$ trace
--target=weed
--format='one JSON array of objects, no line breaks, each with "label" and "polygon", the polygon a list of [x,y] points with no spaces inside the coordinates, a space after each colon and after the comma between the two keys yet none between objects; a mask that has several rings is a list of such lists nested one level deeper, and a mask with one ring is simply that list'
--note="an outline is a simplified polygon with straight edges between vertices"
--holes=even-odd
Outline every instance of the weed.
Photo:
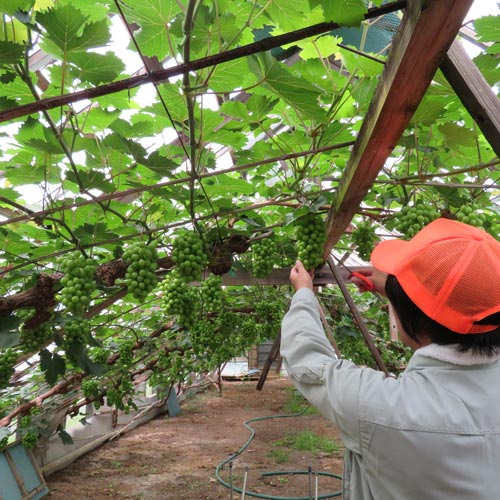
[{"label": "weed", "polygon": [[272,445],[293,448],[300,451],[304,451],[333,453],[339,451],[340,447],[336,442],[324,439],[324,438],[315,434],[310,431],[304,431],[293,434],[290,434],[280,441],[277,441]]},{"label": "weed", "polygon": [[274,463],[278,464],[285,463],[289,461],[289,457],[288,452],[282,449],[273,449],[267,453],[267,457],[273,460]]}]

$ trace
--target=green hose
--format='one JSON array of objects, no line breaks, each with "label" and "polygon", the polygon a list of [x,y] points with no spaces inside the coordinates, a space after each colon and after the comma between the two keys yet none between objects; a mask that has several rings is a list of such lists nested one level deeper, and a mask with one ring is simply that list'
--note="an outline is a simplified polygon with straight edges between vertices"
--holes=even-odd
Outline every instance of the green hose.
[{"label": "green hose", "polygon": [[[239,450],[225,459],[217,465],[215,474],[218,481],[226,487],[241,494],[244,491],[242,489],[232,486],[222,479],[220,475],[220,471],[227,463],[231,462],[234,458],[243,453],[255,437],[255,431],[248,423],[275,418],[287,418],[300,416],[304,414],[309,407],[306,407],[303,411],[292,414],[284,414],[273,416],[269,416],[259,417],[247,420],[243,424],[250,432],[250,437]],[[249,491],[245,491],[245,495],[270,500],[311,500],[311,496],[305,497],[292,497],[270,496]],[[309,475],[311,471],[291,471],[271,472],[263,473],[262,476],[291,475]],[[316,499],[326,499],[341,496],[342,492],[338,491],[320,495]],[[326,476],[342,480],[341,475],[325,472],[316,472],[315,475]]]}]

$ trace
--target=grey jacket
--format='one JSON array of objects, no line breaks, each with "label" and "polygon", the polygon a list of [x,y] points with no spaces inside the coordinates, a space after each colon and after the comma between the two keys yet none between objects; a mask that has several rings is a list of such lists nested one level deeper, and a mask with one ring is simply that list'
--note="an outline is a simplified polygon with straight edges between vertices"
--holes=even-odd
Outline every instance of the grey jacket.
[{"label": "grey jacket", "polygon": [[318,310],[318,303],[312,291],[304,288],[296,292],[282,325],[281,353],[288,373],[298,390],[325,416],[338,426],[346,449],[344,468],[343,500],[500,500],[500,364],[497,360],[470,355],[460,355],[452,349],[432,344],[416,351],[404,372],[397,379],[385,377],[383,373],[367,368],[360,368],[346,360],[339,360],[324,334]]}]

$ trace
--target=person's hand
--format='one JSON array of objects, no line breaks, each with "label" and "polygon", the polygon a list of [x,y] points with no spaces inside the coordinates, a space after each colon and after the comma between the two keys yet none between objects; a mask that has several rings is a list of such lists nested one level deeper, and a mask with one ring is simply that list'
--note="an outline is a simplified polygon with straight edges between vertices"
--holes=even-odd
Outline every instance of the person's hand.
[{"label": "person's hand", "polygon": [[290,281],[292,285],[296,291],[302,288],[306,288],[313,289],[313,271],[307,271],[301,261],[297,261],[294,267],[292,267],[290,274]]},{"label": "person's hand", "polygon": [[[385,296],[385,285],[387,277],[387,274],[375,268],[371,267],[372,268],[365,268],[355,271],[364,276],[370,280],[373,284],[373,291]],[[361,278],[355,276],[351,276],[350,281],[356,285],[361,292],[364,292],[370,290],[365,281]]]}]

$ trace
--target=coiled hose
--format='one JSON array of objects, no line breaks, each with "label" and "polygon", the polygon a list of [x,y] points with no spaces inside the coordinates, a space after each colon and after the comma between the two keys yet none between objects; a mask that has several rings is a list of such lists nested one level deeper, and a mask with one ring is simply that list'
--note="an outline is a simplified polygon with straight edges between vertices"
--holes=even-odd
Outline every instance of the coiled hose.
[{"label": "coiled hose", "polygon": [[[230,462],[236,457],[243,453],[255,437],[255,431],[249,424],[253,422],[276,418],[287,418],[300,416],[304,414],[309,407],[307,407],[299,413],[259,417],[247,420],[243,424],[250,432],[250,437],[239,450],[225,459],[217,465],[215,474],[218,481],[226,487],[240,493],[244,493],[241,488],[235,487],[223,480],[220,475],[220,472],[225,465]],[[266,495],[246,490],[245,495],[252,497],[260,498],[270,500],[313,500],[312,496],[302,497],[287,497]],[[311,470],[305,471],[283,471],[262,473],[263,477],[282,475],[311,475]],[[323,494],[313,498],[317,499],[326,499],[341,496],[342,491],[338,491]],[[341,475],[325,472],[316,472],[315,474],[321,476],[326,476],[342,480]]]}]

